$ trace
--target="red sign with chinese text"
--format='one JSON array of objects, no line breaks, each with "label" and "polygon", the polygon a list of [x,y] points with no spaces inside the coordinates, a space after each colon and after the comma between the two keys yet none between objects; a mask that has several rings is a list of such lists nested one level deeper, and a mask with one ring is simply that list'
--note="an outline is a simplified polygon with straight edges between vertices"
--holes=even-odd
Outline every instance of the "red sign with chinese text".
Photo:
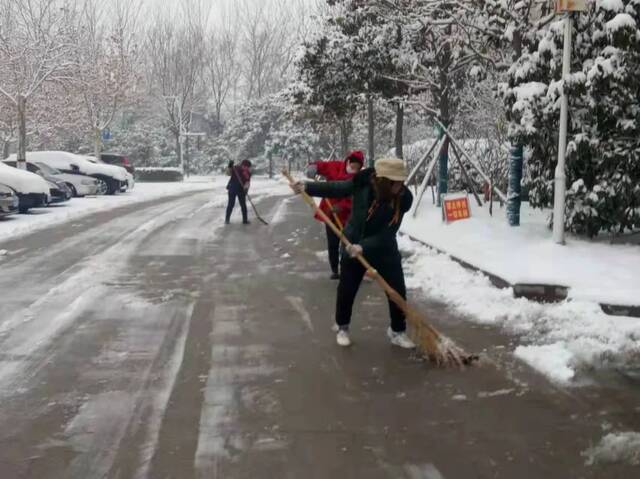
[{"label": "red sign with chinese text", "polygon": [[470,211],[469,202],[467,197],[446,198],[446,196],[443,201],[443,210],[444,218],[446,223],[470,218]]}]

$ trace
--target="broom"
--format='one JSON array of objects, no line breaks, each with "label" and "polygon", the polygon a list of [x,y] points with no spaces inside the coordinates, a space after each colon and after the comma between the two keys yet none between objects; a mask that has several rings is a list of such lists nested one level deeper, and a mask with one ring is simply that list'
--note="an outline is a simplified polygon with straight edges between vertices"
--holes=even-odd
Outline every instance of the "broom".
[{"label": "broom", "polygon": [[[413,330],[413,335],[419,349],[431,361],[438,365],[445,366],[459,366],[468,365],[479,359],[477,355],[470,355],[466,353],[451,340],[438,332],[419,312],[409,305],[405,299],[396,291],[388,283],[370,264],[360,253],[356,258],[383,289],[389,298],[402,310]],[[350,242],[343,233],[316,204],[312,197],[303,191],[301,194],[305,202],[311,206],[315,211],[335,233],[346,247],[352,246]],[[283,170],[283,174],[292,186],[295,182],[287,170]]]}]

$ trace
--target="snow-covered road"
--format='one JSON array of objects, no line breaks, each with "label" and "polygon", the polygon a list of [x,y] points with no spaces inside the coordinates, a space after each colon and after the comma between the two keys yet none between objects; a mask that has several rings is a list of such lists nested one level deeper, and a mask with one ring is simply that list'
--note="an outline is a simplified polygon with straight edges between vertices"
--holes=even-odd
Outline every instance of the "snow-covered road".
[{"label": "snow-covered road", "polygon": [[568,478],[632,477],[633,467],[624,461],[600,462],[603,453],[585,456],[606,434],[640,429],[633,391],[619,383],[590,386],[568,392],[551,385],[514,360],[509,353],[512,339],[490,326],[471,325],[439,303],[425,300],[418,305],[440,328],[467,347],[486,350],[493,363],[467,372],[433,370],[405,352],[389,348],[385,337],[386,319],[384,300],[373,284],[363,284],[353,334],[356,344],[350,351],[337,349],[330,331],[335,284],[327,279],[327,264],[318,256],[324,245],[323,232],[299,201],[272,195],[284,192],[282,185],[265,183],[254,190],[259,209],[272,225],[222,225],[224,190],[188,193],[177,199],[151,201],[93,215],[0,245],[9,252],[0,263],[0,471],[7,478],[217,478],[296,477],[442,478],[475,477]]}]

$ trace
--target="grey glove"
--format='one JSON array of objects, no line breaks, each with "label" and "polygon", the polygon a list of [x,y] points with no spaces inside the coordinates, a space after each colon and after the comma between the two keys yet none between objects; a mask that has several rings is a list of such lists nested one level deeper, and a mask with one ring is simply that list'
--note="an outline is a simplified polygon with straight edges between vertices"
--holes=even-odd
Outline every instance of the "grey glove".
[{"label": "grey glove", "polygon": [[309,165],[306,171],[306,176],[310,179],[315,179],[315,178],[317,175],[317,166],[314,164],[310,164],[312,165]]}]

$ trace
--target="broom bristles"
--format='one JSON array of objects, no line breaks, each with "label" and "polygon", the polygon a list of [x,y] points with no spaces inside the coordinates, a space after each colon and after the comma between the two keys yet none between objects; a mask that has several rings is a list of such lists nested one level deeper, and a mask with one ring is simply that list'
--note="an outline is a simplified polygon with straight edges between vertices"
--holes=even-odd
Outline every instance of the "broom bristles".
[{"label": "broom bristles", "polygon": [[410,326],[413,332],[414,340],[419,351],[427,357],[432,362],[439,366],[450,366],[461,367],[471,364],[477,357],[469,355],[462,349],[458,346],[450,339],[440,333],[423,318],[421,314],[412,308],[407,307],[405,314],[407,322]]}]

